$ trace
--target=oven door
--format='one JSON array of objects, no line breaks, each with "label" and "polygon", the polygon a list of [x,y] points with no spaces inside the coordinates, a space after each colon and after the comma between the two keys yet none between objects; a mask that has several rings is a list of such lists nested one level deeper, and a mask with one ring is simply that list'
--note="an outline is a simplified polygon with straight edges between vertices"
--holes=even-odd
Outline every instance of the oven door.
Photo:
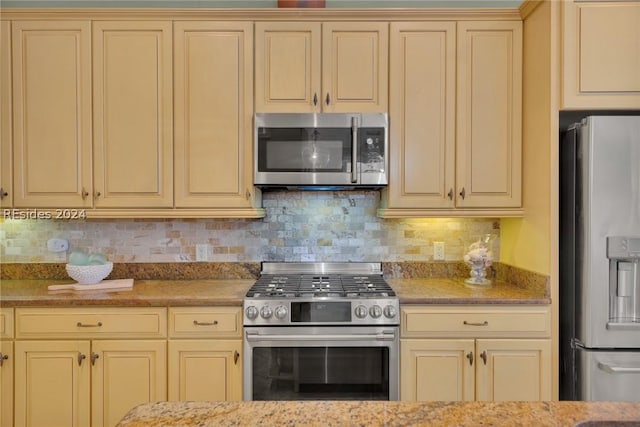
[{"label": "oven door", "polygon": [[244,400],[399,400],[398,327],[345,326],[339,327],[319,326],[301,326],[297,327],[244,327]]}]

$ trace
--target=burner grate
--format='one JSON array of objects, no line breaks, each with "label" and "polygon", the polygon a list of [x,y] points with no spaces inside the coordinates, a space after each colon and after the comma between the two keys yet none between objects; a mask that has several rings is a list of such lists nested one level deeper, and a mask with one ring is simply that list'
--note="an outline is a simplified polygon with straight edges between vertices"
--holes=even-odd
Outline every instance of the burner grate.
[{"label": "burner grate", "polygon": [[381,275],[351,275],[329,274],[314,274],[270,275],[266,274],[261,276],[247,293],[246,297],[270,297],[289,298],[304,297],[308,298],[323,297],[392,297],[396,295]]}]

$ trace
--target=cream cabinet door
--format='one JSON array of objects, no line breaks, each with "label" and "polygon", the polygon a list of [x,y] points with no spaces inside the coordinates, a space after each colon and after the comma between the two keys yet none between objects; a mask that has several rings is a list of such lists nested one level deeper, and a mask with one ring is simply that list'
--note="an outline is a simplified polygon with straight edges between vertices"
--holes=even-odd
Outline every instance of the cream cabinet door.
[{"label": "cream cabinet door", "polygon": [[522,21],[479,22],[463,21],[457,24],[458,59],[457,64],[457,116],[456,207],[479,208],[521,207],[521,170],[522,38]]},{"label": "cream cabinet door", "polygon": [[256,22],[256,79],[255,110],[260,112],[388,112],[388,22]]},{"label": "cream cabinet door", "polygon": [[15,395],[14,399],[15,409],[15,426],[90,426],[90,366],[89,355],[90,345],[89,341],[19,341],[15,342]]},{"label": "cream cabinet door", "polygon": [[387,22],[327,22],[323,24],[322,57],[322,100],[324,112],[388,112],[388,55],[389,31]]},{"label": "cream cabinet door", "polygon": [[230,401],[242,401],[242,360],[241,356],[242,346],[242,340],[173,340],[168,343],[169,353],[169,400]]},{"label": "cream cabinet door", "polygon": [[12,116],[11,95],[11,33],[9,21],[0,21],[0,208],[11,207],[13,203],[12,170],[12,127],[11,120]]},{"label": "cream cabinet door", "polygon": [[94,160],[95,180],[94,197],[96,207],[126,207],[133,208],[173,206],[173,170],[172,81],[172,23],[168,21],[94,21],[93,26],[93,90]]},{"label": "cream cabinet door", "polygon": [[419,209],[424,208],[451,208],[455,205],[453,196],[455,175],[455,110],[456,28],[455,22],[391,23],[390,46],[390,115],[393,119],[390,128],[390,179],[385,202],[389,208]]},{"label": "cream cabinet door", "polygon": [[594,1],[586,2],[563,1],[563,23],[562,36],[563,44],[562,71],[562,109],[640,109],[640,4],[636,1],[601,2]]},{"label": "cream cabinet door", "polygon": [[483,401],[538,401],[551,399],[551,349],[550,340],[526,340],[514,339],[502,340],[478,339],[476,348],[477,356],[477,375],[476,379],[477,395],[476,400]]},{"label": "cream cabinet door", "polygon": [[13,426],[13,411],[14,389],[14,341],[0,340],[0,426]]},{"label": "cream cabinet door", "polygon": [[422,339],[409,340],[403,339],[401,343],[401,386],[400,397],[402,401],[474,401],[474,386],[475,368],[473,364],[474,356],[474,339],[448,339],[444,340]]},{"label": "cream cabinet door", "polygon": [[255,22],[255,108],[257,112],[319,112],[321,108],[321,24],[316,22]]},{"label": "cream cabinet door", "polygon": [[98,340],[92,342],[91,361],[92,365],[92,404],[92,427],[115,426],[122,417],[135,406],[143,403],[166,400],[167,393],[166,380],[166,340]]},{"label": "cream cabinet door", "polygon": [[175,207],[223,208],[252,208],[254,203],[252,142],[253,88],[253,25],[246,22],[176,22],[174,26],[175,96]]},{"label": "cream cabinet door", "polygon": [[20,208],[33,207],[92,207],[92,198],[88,196],[92,188],[91,89],[91,23],[87,21],[13,21],[12,26],[13,130],[14,206]]}]

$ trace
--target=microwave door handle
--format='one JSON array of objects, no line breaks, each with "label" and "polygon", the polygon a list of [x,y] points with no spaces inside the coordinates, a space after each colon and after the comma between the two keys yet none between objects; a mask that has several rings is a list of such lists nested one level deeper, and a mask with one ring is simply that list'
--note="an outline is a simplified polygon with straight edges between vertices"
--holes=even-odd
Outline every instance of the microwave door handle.
[{"label": "microwave door handle", "polygon": [[357,183],[358,179],[357,178],[357,173],[358,145],[358,118],[354,116],[351,118],[352,140],[352,156],[351,179],[351,183]]}]

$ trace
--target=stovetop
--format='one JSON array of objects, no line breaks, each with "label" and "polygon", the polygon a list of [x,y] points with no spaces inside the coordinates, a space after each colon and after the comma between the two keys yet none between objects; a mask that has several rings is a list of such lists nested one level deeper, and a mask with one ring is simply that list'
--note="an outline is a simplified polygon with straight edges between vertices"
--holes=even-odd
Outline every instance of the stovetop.
[{"label": "stovetop", "polygon": [[380,275],[354,275],[326,274],[272,275],[268,274],[260,277],[247,293],[246,297],[265,298],[311,298],[315,297],[326,298],[339,298],[344,297],[348,298],[367,297],[392,297],[396,294]]},{"label": "stovetop", "polygon": [[261,275],[254,285],[249,289],[244,300],[244,325],[268,326],[283,325],[397,325],[399,312],[399,301],[395,293],[383,277],[380,263],[263,263]]}]

